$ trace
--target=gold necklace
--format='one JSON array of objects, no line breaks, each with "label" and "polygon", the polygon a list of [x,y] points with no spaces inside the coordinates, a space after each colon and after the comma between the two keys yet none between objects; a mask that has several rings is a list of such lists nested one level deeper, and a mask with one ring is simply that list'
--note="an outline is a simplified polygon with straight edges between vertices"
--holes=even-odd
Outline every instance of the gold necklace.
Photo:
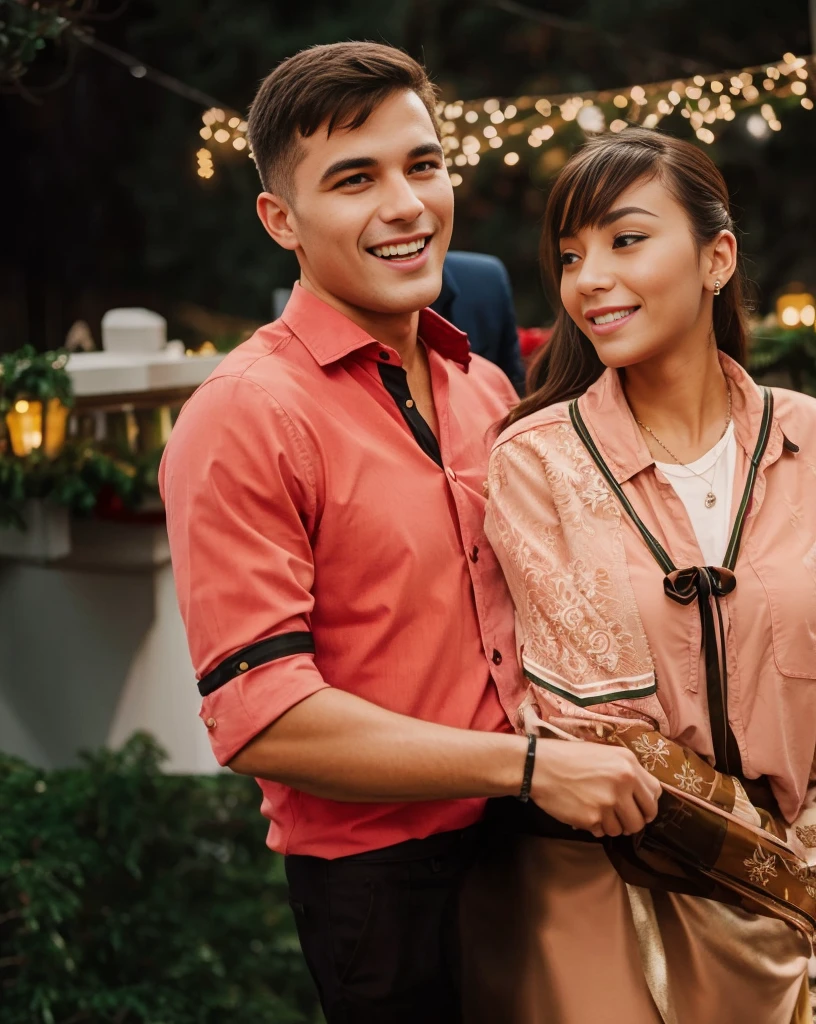
[{"label": "gold necklace", "polygon": [[[660,439],[651,428],[635,417],[636,421],[640,427],[651,435],[658,445],[663,448],[678,465],[682,466],[695,476],[703,480],[709,488],[704,501],[707,510],[716,506],[717,498],[713,491],[713,473],[711,482],[703,474],[695,471],[687,464],[680,461]],[[732,414],[732,395],[730,382],[726,376],[727,398],[728,402],[726,419],[724,428],[718,440],[717,445],[725,435],[731,422]],[[720,454],[714,464],[715,473],[719,460]]]}]

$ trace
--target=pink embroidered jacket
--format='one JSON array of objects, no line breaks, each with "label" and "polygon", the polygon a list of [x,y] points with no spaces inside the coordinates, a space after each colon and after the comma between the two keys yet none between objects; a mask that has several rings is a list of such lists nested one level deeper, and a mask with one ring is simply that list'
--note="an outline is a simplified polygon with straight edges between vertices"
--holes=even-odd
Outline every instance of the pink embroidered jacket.
[{"label": "pink embroidered jacket", "polygon": [[[559,403],[515,423],[497,439],[490,461],[486,533],[501,561],[516,607],[518,649],[522,668],[531,685],[519,715],[533,710],[552,723],[574,717],[638,718],[714,763],[698,601],[683,606],[664,592],[664,572],[576,433],[566,403]],[[816,546],[816,399],[776,388],[767,446],[759,464],[734,569],[736,587],[720,600],[727,670],[727,721],[738,746],[745,778],[767,775],[783,815],[791,822],[807,807],[799,834],[816,848]],[[639,517],[680,570],[704,564],[685,506],[654,462],[628,407],[616,371],[608,370],[577,402],[595,445]],[[763,415],[763,393],[734,361],[721,355],[724,372],[731,378],[737,455],[733,515],[736,519]]]}]

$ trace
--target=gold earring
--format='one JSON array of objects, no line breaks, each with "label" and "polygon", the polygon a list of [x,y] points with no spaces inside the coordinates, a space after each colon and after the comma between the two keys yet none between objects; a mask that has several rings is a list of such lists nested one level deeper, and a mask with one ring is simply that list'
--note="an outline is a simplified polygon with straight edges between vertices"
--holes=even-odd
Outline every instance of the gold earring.
[{"label": "gold earring", "polygon": [[719,279],[715,281],[714,294],[715,296],[719,296],[721,292],[721,283]]}]

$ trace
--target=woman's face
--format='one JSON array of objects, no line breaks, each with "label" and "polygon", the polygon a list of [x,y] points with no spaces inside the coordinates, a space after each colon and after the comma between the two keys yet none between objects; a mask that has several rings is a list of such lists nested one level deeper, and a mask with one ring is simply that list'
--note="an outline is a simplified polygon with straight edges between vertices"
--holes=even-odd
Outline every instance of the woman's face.
[{"label": "woman's face", "polygon": [[561,238],[561,298],[566,311],[595,348],[604,365],[621,369],[674,352],[690,353],[692,349],[708,343],[711,333],[714,280],[718,277],[723,287],[733,272],[735,241],[730,232],[721,232],[716,240],[699,252],[686,213],[658,178],[636,182],[622,193],[598,224],[581,229],[575,236]]}]

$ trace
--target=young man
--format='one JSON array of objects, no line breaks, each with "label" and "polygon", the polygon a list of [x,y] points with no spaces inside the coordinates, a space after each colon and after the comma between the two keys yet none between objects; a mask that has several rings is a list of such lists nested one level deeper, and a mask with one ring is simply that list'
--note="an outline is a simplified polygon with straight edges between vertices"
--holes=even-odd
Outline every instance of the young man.
[{"label": "young man", "polygon": [[301,943],[329,1022],[450,1024],[458,1019],[456,897],[487,796],[519,795],[524,779],[538,803],[568,823],[588,828],[638,782],[622,750],[592,748],[607,761],[584,774],[581,800],[565,795],[571,775],[581,774],[579,744],[539,743],[537,761],[528,760],[528,741],[510,728],[523,692],[515,657],[512,611],[498,566],[482,532],[489,429],[516,398],[500,370],[468,352],[467,337],[425,307],[438,296],[454,206],[434,116],[435,95],[423,70],[402,52],[378,44],[346,43],[309,49],[284,62],[264,81],[251,108],[250,139],[264,187],[257,213],[272,239],[297,254],[302,274],[282,317],[232,352],[183,409],[166,452],[161,477],[179,599],[203,697],[201,714],[219,762],[260,781],[271,847],[283,852]]}]

